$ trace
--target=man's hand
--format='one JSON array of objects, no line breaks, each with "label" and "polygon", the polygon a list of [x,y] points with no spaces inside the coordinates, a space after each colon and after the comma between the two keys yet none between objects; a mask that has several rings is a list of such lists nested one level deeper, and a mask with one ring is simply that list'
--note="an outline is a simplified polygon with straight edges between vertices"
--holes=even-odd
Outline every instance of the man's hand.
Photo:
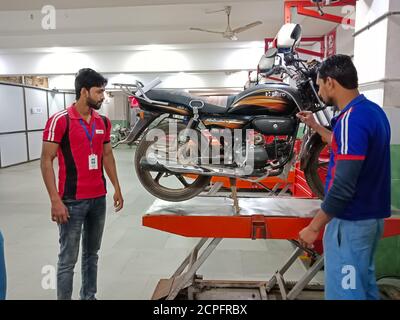
[{"label": "man's hand", "polygon": [[[318,238],[319,234],[323,229],[328,222],[333,218],[325,213],[322,209],[318,209],[318,210],[309,225],[299,232],[299,243],[304,247],[309,248],[313,248],[313,244],[316,240]],[[315,211],[311,213],[315,214]]]},{"label": "man's hand", "polygon": [[123,207],[123,205],[124,201],[120,190],[116,190],[113,197],[114,201],[114,205],[115,211],[116,212],[120,211]]},{"label": "man's hand", "polygon": [[113,197],[114,203],[115,212],[116,212],[120,211],[123,207],[123,202],[124,202],[121,191],[117,176],[116,166],[114,157],[112,152],[112,148],[110,143],[105,143],[104,146],[103,161],[104,167],[108,176],[114,187],[115,192]]},{"label": "man's hand", "polygon": [[296,116],[304,123],[311,128],[314,129],[316,128],[318,124],[315,119],[313,113],[310,111],[302,111],[296,114]]},{"label": "man's hand", "polygon": [[68,222],[69,214],[67,207],[64,204],[61,200],[53,202],[52,201],[51,211],[51,215],[52,221],[56,222],[59,224],[63,224]]},{"label": "man's hand", "polygon": [[321,136],[322,140],[330,146],[332,141],[332,132],[328,129],[323,126],[322,126],[316,121],[312,112],[308,111],[301,111],[296,115],[301,121],[314,130]]},{"label": "man's hand", "polygon": [[316,240],[318,238],[319,232],[320,231],[314,230],[309,226],[307,226],[307,227],[300,231],[299,234],[299,241],[302,246],[308,248],[312,248],[314,247],[313,244]]}]

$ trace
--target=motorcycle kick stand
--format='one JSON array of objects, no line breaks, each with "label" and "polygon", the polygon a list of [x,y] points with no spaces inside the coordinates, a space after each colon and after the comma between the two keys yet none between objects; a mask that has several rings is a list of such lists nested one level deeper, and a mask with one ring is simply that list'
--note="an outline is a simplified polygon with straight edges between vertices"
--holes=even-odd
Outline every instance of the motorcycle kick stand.
[{"label": "motorcycle kick stand", "polygon": [[239,215],[240,211],[239,203],[237,193],[237,178],[229,178],[231,191],[231,199],[232,197],[234,204],[233,202],[234,213],[235,215]]}]

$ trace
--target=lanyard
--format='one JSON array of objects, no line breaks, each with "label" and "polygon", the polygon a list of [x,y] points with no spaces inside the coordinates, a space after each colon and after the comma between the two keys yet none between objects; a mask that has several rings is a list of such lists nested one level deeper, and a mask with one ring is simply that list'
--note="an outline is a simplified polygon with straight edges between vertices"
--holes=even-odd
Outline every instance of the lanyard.
[{"label": "lanyard", "polygon": [[91,153],[93,153],[93,147],[92,143],[95,131],[95,126],[96,128],[95,121],[93,121],[92,128],[92,134],[90,135],[88,130],[82,119],[78,119],[80,120],[80,123],[84,130],[89,141],[90,145]]}]

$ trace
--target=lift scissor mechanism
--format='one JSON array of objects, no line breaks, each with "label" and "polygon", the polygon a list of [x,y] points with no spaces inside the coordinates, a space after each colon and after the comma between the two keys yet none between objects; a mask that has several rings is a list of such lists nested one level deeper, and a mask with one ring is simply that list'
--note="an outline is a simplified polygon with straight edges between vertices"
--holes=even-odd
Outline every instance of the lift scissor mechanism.
[{"label": "lift scissor mechanism", "polygon": [[[271,299],[323,299],[323,285],[311,281],[323,267],[323,255],[312,249],[303,248],[297,241],[299,231],[309,224],[316,211],[320,206],[321,201],[316,199],[303,199],[274,197],[266,198],[240,198],[240,210],[238,214],[232,206],[234,200],[222,197],[200,197],[182,202],[168,202],[157,199],[143,217],[143,225],[152,228],[183,236],[201,238],[170,278],[160,280],[153,294],[152,299],[258,299],[264,300]],[[211,255],[224,238],[251,239],[278,239],[290,241],[294,249],[285,262],[270,278],[264,281],[206,280],[196,273]],[[298,281],[290,282],[285,280],[285,273],[306,253],[309,261],[304,274]],[[384,237],[394,236],[400,234],[400,218],[389,218],[385,220]],[[322,231],[318,240],[322,239]]]}]

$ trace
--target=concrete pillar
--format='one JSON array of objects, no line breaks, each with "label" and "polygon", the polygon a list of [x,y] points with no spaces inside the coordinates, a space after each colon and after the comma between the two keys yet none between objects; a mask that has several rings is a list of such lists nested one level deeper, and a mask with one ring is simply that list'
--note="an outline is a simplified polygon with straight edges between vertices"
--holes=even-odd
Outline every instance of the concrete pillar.
[{"label": "concrete pillar", "polygon": [[[359,73],[360,89],[367,97],[382,106],[388,116],[391,126],[392,133],[391,148],[392,174],[392,205],[400,209],[400,63],[399,59],[400,53],[400,0],[358,0],[356,10],[355,49],[354,61]],[[382,240],[378,249],[377,262],[377,273],[395,274],[400,275],[400,237]]]}]

